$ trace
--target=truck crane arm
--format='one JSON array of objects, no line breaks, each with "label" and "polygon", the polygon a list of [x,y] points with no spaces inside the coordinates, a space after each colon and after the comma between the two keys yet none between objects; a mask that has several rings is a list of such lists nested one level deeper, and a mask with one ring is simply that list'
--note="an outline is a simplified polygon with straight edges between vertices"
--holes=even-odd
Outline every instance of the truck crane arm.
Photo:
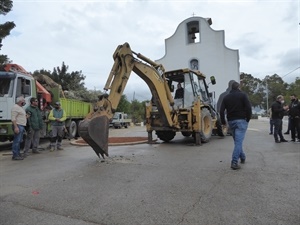
[{"label": "truck crane arm", "polygon": [[174,126],[172,119],[171,113],[174,102],[171,92],[168,85],[168,81],[164,75],[164,69],[162,65],[156,63],[142,55],[138,54],[131,50],[129,43],[125,43],[118,46],[113,55],[114,63],[104,88],[105,91],[110,90],[109,94],[106,93],[100,96],[93,113],[89,113],[83,121],[79,125],[79,135],[92,147],[96,154],[100,157],[100,154],[104,159],[104,155],[108,156],[108,144],[109,122],[117,108],[126,85],[132,71],[137,74],[140,78],[144,80],[150,89],[152,96],[157,100],[156,104],[158,109],[161,113],[162,120],[165,126],[171,127]]}]

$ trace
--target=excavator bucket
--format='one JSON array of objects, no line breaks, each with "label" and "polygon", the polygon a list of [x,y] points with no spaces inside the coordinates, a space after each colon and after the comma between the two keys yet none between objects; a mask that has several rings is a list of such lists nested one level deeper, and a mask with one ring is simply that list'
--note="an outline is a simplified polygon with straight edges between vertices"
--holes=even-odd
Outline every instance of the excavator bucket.
[{"label": "excavator bucket", "polygon": [[108,144],[109,124],[109,120],[107,116],[105,115],[100,115],[100,116],[87,119],[83,120],[79,125],[79,134],[83,139],[84,141],[90,145],[98,156],[100,159],[100,154],[104,159],[104,155],[108,156]]}]

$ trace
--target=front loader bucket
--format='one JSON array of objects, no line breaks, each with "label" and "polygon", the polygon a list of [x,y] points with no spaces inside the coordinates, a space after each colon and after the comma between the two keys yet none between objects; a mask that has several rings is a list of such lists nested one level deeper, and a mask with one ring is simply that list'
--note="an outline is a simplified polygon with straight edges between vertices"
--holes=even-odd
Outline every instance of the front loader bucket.
[{"label": "front loader bucket", "polygon": [[100,158],[99,153],[104,159],[104,155],[108,156],[108,144],[109,124],[109,120],[107,116],[106,115],[102,115],[102,116],[95,117],[90,119],[86,119],[82,121],[79,125],[79,134],[84,140],[84,141],[90,145],[98,156]]}]

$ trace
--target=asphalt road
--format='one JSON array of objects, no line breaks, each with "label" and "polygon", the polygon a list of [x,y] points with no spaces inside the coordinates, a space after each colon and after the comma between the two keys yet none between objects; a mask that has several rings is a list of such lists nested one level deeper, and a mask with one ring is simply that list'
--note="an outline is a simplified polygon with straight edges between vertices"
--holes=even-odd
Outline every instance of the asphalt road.
[{"label": "asphalt road", "polygon": [[[252,225],[295,225],[300,223],[300,184],[299,180],[300,164],[300,144],[292,143],[284,143],[276,144],[268,132],[268,121],[251,120],[244,144],[247,159],[241,170],[235,171],[229,169],[233,144],[231,135],[225,138],[213,137],[210,142],[199,146],[193,146],[191,139],[178,134],[175,140],[170,143],[145,144],[109,147],[110,157],[104,161],[99,159],[89,146],[82,147],[71,145],[64,139],[64,150],[56,152],[43,151],[40,155],[32,155],[22,161],[12,161],[8,151],[0,151],[0,225],[30,224],[47,225],[89,225],[93,224],[110,225],[194,225],[199,224]],[[128,129],[111,130],[111,135],[122,136],[146,136],[145,127],[136,127]]]}]

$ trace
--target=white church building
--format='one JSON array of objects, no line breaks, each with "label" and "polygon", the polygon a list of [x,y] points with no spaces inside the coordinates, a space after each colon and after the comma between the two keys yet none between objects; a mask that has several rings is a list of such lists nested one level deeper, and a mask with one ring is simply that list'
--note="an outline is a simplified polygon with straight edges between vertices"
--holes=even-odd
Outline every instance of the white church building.
[{"label": "white church building", "polygon": [[212,22],[211,18],[192,17],[185,20],[179,24],[174,34],[165,40],[165,54],[162,58],[154,61],[163,65],[167,71],[183,68],[187,68],[199,70],[209,78],[210,76],[214,76],[216,80],[216,85],[209,85],[209,91],[213,93],[214,99],[214,104],[216,104],[221,93],[225,92],[228,87],[228,85],[231,80],[240,81],[239,60],[239,54],[238,50],[228,48],[225,44],[225,39],[224,30],[213,30],[211,27]]}]

